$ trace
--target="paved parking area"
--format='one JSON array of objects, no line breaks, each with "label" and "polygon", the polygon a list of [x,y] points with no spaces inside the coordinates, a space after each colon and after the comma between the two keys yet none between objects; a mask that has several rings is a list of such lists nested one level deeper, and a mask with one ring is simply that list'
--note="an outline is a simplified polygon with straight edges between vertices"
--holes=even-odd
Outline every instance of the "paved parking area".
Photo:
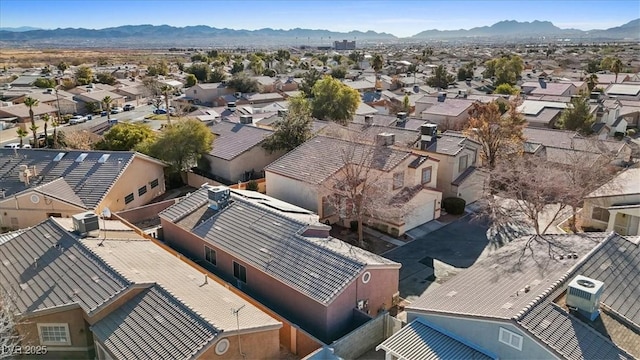
[{"label": "paved parking area", "polygon": [[400,271],[400,293],[403,298],[409,301],[413,300],[429,289],[439,286],[433,280],[434,269],[430,267],[434,259],[457,268],[467,268],[477,261],[489,243],[487,236],[488,225],[475,220],[470,215],[459,219],[428,234],[418,237],[414,241],[383,254],[387,258],[402,263],[402,267]]}]

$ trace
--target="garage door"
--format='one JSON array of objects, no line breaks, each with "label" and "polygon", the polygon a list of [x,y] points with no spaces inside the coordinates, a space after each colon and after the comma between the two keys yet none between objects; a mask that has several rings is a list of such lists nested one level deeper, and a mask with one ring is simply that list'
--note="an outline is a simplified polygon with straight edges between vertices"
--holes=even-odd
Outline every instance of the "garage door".
[{"label": "garage door", "polygon": [[434,216],[435,206],[435,199],[424,204],[419,206],[413,210],[411,215],[405,217],[405,232],[429,221],[433,220]]}]

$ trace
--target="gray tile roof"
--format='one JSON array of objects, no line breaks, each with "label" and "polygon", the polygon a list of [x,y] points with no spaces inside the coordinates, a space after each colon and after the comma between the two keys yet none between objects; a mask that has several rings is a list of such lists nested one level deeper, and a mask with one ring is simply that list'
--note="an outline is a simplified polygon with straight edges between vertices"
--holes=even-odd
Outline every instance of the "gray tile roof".
[{"label": "gray tile roof", "polygon": [[376,350],[383,350],[394,355],[398,359],[424,360],[453,359],[484,359],[488,360],[493,358],[435,329],[420,319],[416,319],[376,347]]},{"label": "gray tile roof", "polygon": [[[178,218],[177,224],[182,227],[256,268],[324,304],[328,304],[352,281],[358,276],[369,263],[397,266],[398,264],[372,254],[349,251],[352,247],[339,240],[330,238],[323,240],[301,236],[308,224],[293,219],[232,193],[233,203],[217,213],[207,208],[207,189],[203,188],[195,192],[177,204],[160,213],[160,217],[173,222]],[[185,218],[183,209],[194,209]]]},{"label": "gray tile roof", "polygon": [[41,185],[34,189],[35,191],[47,196],[53,197],[64,201],[73,204],[77,205],[81,207],[86,208],[86,206],[82,200],[74,191],[64,179],[65,178],[59,178],[48,183]]},{"label": "gray tile roof", "polygon": [[622,195],[640,194],[640,184],[638,180],[640,177],[640,168],[630,168],[620,173],[606,184],[605,184],[588,195],[587,198]]},{"label": "gray tile roof", "polygon": [[[6,196],[11,196],[32,187],[46,185],[46,191],[51,191],[53,195],[58,195],[76,203],[78,199],[89,209],[95,208],[104,197],[121,174],[132,161],[135,156],[135,152],[123,152],[46,150],[42,149],[18,149],[16,157],[13,149],[0,149],[0,183],[6,192]],[[21,165],[27,165],[30,169],[36,165],[38,176],[30,181],[30,185],[26,186],[19,178],[19,172]],[[110,155],[104,163],[97,162],[105,154]],[[83,152],[86,156],[81,162],[75,161]],[[59,161],[53,161],[58,154],[65,154]],[[69,186],[77,196],[77,198],[69,194]],[[63,178],[65,182],[60,182],[58,178]]]},{"label": "gray tile roof", "polygon": [[19,311],[28,313],[53,307],[78,303],[86,313],[92,313],[95,309],[126,289],[132,283],[101,261],[87,249],[72,235],[52,220],[47,220],[21,234],[0,245],[0,262],[2,266],[0,273],[0,285],[4,290],[16,294],[16,305]]},{"label": "gray tile roof", "polygon": [[370,145],[358,144],[343,140],[322,136],[316,136],[267,166],[264,170],[311,184],[319,184],[345,165],[341,153],[354,150],[355,154],[352,158],[359,159],[366,157],[365,152],[375,151],[373,163],[376,168],[386,172],[394,168],[403,160],[411,155],[411,153],[386,147],[379,147],[375,149]]},{"label": "gray tile roof", "polygon": [[458,153],[465,148],[465,142],[471,141],[461,133],[452,131],[446,131],[437,138],[437,141],[428,148],[427,151],[446,155],[450,155],[454,156]]},{"label": "gray tile roof", "polygon": [[469,110],[475,101],[474,100],[460,99],[449,99],[448,97],[445,101],[441,102],[436,101],[433,105],[422,112],[423,116],[435,115],[448,116],[458,116],[465,112]]},{"label": "gray tile roof", "polygon": [[212,133],[216,135],[213,143],[213,147],[209,154],[215,157],[221,158],[225,160],[230,160],[260,144],[264,139],[272,134],[272,131],[250,125],[235,123],[226,121],[222,121],[209,127]]},{"label": "gray tile roof", "polygon": [[143,291],[112,312],[107,316],[93,325],[91,329],[95,337],[108,348],[111,353],[118,359],[187,359],[194,358],[199,351],[213,342],[220,332],[159,286],[155,285]]}]

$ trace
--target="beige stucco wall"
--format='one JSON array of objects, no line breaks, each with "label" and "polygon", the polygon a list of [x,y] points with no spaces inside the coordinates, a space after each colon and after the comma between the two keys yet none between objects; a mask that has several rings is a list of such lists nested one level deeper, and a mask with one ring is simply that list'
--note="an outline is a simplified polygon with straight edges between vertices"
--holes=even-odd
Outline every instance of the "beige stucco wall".
[{"label": "beige stucco wall", "polygon": [[318,200],[317,187],[311,184],[306,183],[270,172],[266,171],[265,177],[266,181],[266,194],[278,199],[309,210],[318,213]]},{"label": "beige stucco wall", "polygon": [[268,152],[259,145],[258,145],[239,155],[230,161],[217,157],[205,155],[209,162],[210,166],[210,172],[215,175],[232,182],[244,181],[243,176],[245,172],[253,170],[260,173],[269,164],[277,159],[285,153],[282,151],[271,153]]},{"label": "beige stucco wall", "polygon": [[586,198],[583,204],[583,208],[580,214],[581,225],[587,227],[592,227],[604,230],[607,229],[608,223],[594,219],[592,219],[592,213],[594,207],[608,208],[614,204],[635,204],[640,203],[640,194],[632,194],[628,195],[624,195],[593,198]]},{"label": "beige stucco wall", "polygon": [[[264,359],[266,360],[279,358],[279,329],[243,334],[239,336],[232,334],[227,334],[227,336],[221,337],[202,354],[198,359],[216,359],[225,360],[242,359],[243,357],[247,359]],[[228,350],[222,355],[217,355],[215,351],[216,344],[223,339],[227,339],[229,342]]]},{"label": "beige stucco wall", "polygon": [[[54,213],[58,213],[63,217],[69,217],[87,210],[73,205],[33,191],[28,191],[20,195],[9,197],[0,201],[0,226],[15,229],[33,226],[45,220]],[[38,203],[34,203],[31,196],[34,195],[34,200],[37,196]],[[12,218],[17,219],[17,226],[12,222]]]}]

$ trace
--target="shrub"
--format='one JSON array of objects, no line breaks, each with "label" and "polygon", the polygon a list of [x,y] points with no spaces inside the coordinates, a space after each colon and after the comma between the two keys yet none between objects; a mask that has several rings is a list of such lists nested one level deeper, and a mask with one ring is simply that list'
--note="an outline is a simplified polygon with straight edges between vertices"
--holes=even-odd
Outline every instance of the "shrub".
[{"label": "shrub", "polygon": [[354,220],[350,221],[350,229],[352,232],[356,232],[358,229],[358,222],[357,220]]},{"label": "shrub", "polygon": [[632,128],[633,129],[628,129],[627,132],[627,136],[632,137],[637,133],[637,130]]},{"label": "shrub", "polygon": [[463,214],[465,210],[466,202],[464,199],[455,197],[446,198],[442,201],[442,205],[446,212],[453,215],[459,215]]},{"label": "shrub", "polygon": [[258,191],[259,188],[258,183],[256,180],[251,180],[247,182],[246,186],[246,190],[253,191]]}]

